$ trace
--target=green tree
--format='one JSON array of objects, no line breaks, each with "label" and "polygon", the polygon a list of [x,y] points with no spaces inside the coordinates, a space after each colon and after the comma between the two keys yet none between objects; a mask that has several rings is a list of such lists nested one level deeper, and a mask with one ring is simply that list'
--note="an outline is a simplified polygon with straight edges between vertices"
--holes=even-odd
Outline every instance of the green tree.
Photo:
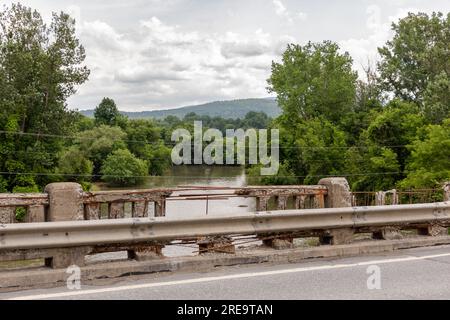
[{"label": "green tree", "polygon": [[419,114],[419,109],[415,104],[398,100],[393,100],[381,111],[377,113],[373,113],[370,120],[370,124],[362,135],[362,139],[366,139],[369,141],[368,145],[375,145],[381,148],[391,148],[397,155],[401,170],[403,170],[405,165],[406,160],[410,153],[406,147],[411,142],[415,139],[419,128],[423,126],[425,122],[424,118]]},{"label": "green tree", "polygon": [[293,44],[288,45],[287,49],[283,54],[281,63],[272,62],[272,74],[268,81],[269,87],[269,92],[275,92],[280,106],[291,122],[297,122],[301,119],[310,119],[314,117],[321,116],[334,123],[338,123],[343,114],[350,111],[354,101],[357,77],[357,73],[352,70],[352,59],[348,53],[340,54],[338,45],[328,41],[321,43],[309,43],[304,46]]},{"label": "green tree", "polygon": [[[423,13],[414,14],[409,12],[408,16],[392,24],[392,29],[395,33],[393,39],[387,42],[385,46],[378,49],[382,59],[378,66],[380,74],[380,82],[383,89],[394,93],[396,97],[409,101],[413,101],[423,108],[426,91],[432,91],[434,96],[439,94],[439,90],[435,91],[432,87],[439,86],[436,81],[448,80],[450,73],[450,13],[445,16],[441,13],[434,13],[430,15]],[[448,89],[441,92],[444,96],[438,100],[445,101],[444,97],[447,97],[445,106],[447,110],[444,114],[448,114],[449,103],[448,99]],[[433,103],[427,108],[434,108]]]},{"label": "green tree", "polygon": [[70,147],[61,154],[58,165],[57,172],[62,175],[62,179],[65,181],[86,182],[91,180],[91,176],[93,172],[93,164],[77,146]]},{"label": "green tree", "polygon": [[377,75],[370,65],[365,70],[365,80],[358,80],[356,88],[356,99],[351,111],[342,115],[339,126],[342,130],[346,132],[347,137],[347,142],[349,145],[353,145],[357,143],[361,134],[370,124],[372,118],[371,114],[382,110],[385,99],[377,83]]},{"label": "green tree", "polygon": [[109,184],[115,186],[132,186],[143,182],[144,178],[148,173],[147,165],[146,161],[136,158],[128,149],[120,149],[115,151],[107,157],[101,169],[102,179]]},{"label": "green tree", "polygon": [[270,118],[268,117],[266,113],[262,112],[249,111],[245,116],[241,123],[237,126],[235,127],[241,127],[245,129],[252,128],[259,129],[263,129],[268,127],[270,122]]},{"label": "green tree", "polygon": [[425,133],[423,138],[419,138],[410,145],[411,155],[407,167],[407,177],[399,184],[403,187],[408,188],[428,188],[437,187],[442,183],[450,180],[450,119],[445,119],[441,125],[430,125],[425,128]]},{"label": "green tree", "polygon": [[83,153],[93,164],[93,171],[96,175],[100,173],[101,166],[109,154],[118,149],[126,149],[126,145],[124,141],[126,137],[126,133],[119,127],[111,127],[104,125],[102,125],[93,129],[81,132],[77,136],[75,143]]},{"label": "green tree", "polygon": [[336,175],[343,174],[343,168],[345,161],[345,152],[346,148],[345,133],[326,119],[317,118],[308,120],[299,121],[294,127],[288,124],[283,116],[275,121],[274,128],[279,128],[280,132],[280,157],[281,165],[288,176],[292,175],[297,176],[300,183],[316,183],[324,176],[336,174]]},{"label": "green tree", "polygon": [[[8,189],[13,191],[28,185],[34,191],[36,184],[41,187],[52,180],[51,176],[57,163],[57,155],[64,145],[64,140],[59,137],[71,133],[74,112],[67,111],[66,99],[76,92],[76,87],[87,80],[90,71],[83,64],[85,57],[84,49],[75,35],[75,21],[68,15],[62,12],[53,14],[50,25],[44,23],[39,13],[20,4],[12,4],[0,13],[0,129],[10,132],[0,134],[1,144],[5,143],[2,152],[0,170],[10,172],[8,176]],[[7,168],[12,168],[26,174],[38,172],[37,176],[29,175],[26,179]],[[17,132],[25,134],[17,136]],[[8,165],[14,162],[14,166]]]},{"label": "green tree", "polygon": [[248,177],[247,182],[251,185],[259,185],[257,184],[266,185],[293,185],[298,183],[299,179],[295,175],[292,170],[289,168],[287,163],[280,164],[280,166],[278,171],[276,175],[270,176],[261,176],[260,171],[262,167],[261,165],[254,165],[247,169],[247,173]]},{"label": "green tree", "polygon": [[429,122],[436,124],[442,123],[443,120],[450,117],[450,76],[443,71],[436,76],[435,80],[428,85],[426,90],[424,94],[424,113]]},{"label": "green tree", "polygon": [[156,145],[160,137],[160,128],[158,128],[153,120],[141,119],[130,120],[125,130],[127,135],[127,139],[128,149],[134,154],[140,158],[146,158],[146,153],[145,149],[148,144]]},{"label": "green tree", "polygon": [[171,149],[167,147],[161,143],[154,145],[147,145],[145,149],[145,156],[146,157],[142,158],[148,162],[148,170],[149,174],[154,175],[163,175],[165,170],[169,168],[172,164],[171,155]]},{"label": "green tree", "polygon": [[94,112],[95,123],[98,125],[103,125],[114,126],[118,125],[118,121],[120,120],[121,115],[113,99],[105,97],[96,108]]},{"label": "green tree", "polygon": [[348,180],[352,190],[355,191],[373,191],[388,190],[393,188],[401,175],[400,173],[400,166],[397,158],[397,154],[392,150],[388,148],[371,145],[372,146],[360,147],[353,147],[348,149],[345,153],[345,171],[349,173]]}]

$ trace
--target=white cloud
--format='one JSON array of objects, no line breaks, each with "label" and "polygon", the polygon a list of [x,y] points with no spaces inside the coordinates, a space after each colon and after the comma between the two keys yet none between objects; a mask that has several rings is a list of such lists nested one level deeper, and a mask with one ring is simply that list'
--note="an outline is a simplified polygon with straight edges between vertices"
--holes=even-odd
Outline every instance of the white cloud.
[{"label": "white cloud", "polygon": [[293,15],[289,12],[286,6],[279,0],[274,0],[272,1],[274,8],[275,6],[275,11],[276,15],[285,19],[290,24],[291,24],[297,19],[303,21],[307,19],[307,14],[303,12],[299,12]]},{"label": "white cloud", "polygon": [[374,62],[378,59],[377,47],[382,46],[391,36],[390,23],[408,12],[407,6],[415,7],[412,11],[430,12],[435,11],[449,12],[450,2],[441,0],[372,0],[364,1],[352,0],[336,3],[322,0],[311,1],[278,0],[218,1],[186,0],[132,0],[128,1],[68,0],[51,1],[45,0],[2,0],[7,5],[18,1],[39,10],[47,23],[51,18],[51,12],[63,10],[74,16],[77,21],[77,33],[86,50],[86,64],[91,70],[89,81],[79,88],[79,92],[67,102],[70,108],[93,108],[105,95],[114,98],[121,109],[132,110],[173,107],[216,100],[267,96],[266,88],[272,59],[278,62],[288,43],[301,43],[326,40],[336,41],[354,57],[354,67],[361,72],[361,65],[366,64],[368,58]]},{"label": "white cloud", "polygon": [[303,21],[307,19],[307,17],[308,17],[306,13],[302,12],[299,12],[298,11],[297,16],[298,19]]},{"label": "white cloud", "polygon": [[110,96],[115,99],[120,108],[126,110],[134,110],[177,106],[219,99],[233,99],[237,97],[250,97],[267,96],[266,87],[266,80],[270,72],[271,61],[277,59],[281,48],[293,41],[293,37],[287,36],[275,37],[259,28],[251,34],[245,34],[229,31],[222,34],[183,30],[178,26],[165,23],[155,16],[138,23],[131,37],[125,33],[121,33],[105,22],[96,20],[91,22],[85,21],[80,25],[80,37],[88,52],[86,63],[91,69],[90,81],[83,86],[75,98],[79,103],[73,107],[84,108],[92,108],[105,96]]},{"label": "white cloud", "polygon": [[391,26],[392,22],[396,21],[406,15],[403,10],[399,10],[395,16],[389,16],[384,22],[382,19],[382,12],[379,6],[375,5],[371,5],[366,8],[366,13],[367,17],[366,22],[366,27],[369,31],[369,35],[364,38],[352,38],[345,40],[339,42],[342,49],[349,52],[353,58],[354,62],[354,67],[358,72],[359,75],[362,79],[364,75],[364,68],[368,66],[368,64],[373,64],[380,59],[379,58],[377,48],[383,46],[392,36]]},{"label": "white cloud", "polygon": [[273,3],[275,7],[275,11],[277,15],[282,16],[284,16],[288,14],[286,7],[284,5],[281,1],[277,0],[273,0]]}]

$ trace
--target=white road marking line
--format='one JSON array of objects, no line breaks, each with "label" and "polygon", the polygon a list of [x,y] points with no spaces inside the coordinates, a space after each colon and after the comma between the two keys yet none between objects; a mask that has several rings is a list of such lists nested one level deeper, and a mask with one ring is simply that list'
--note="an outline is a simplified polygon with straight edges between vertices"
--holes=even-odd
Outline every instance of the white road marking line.
[{"label": "white road marking line", "polygon": [[172,281],[153,283],[149,283],[114,287],[99,289],[95,289],[76,291],[53,293],[13,297],[6,300],[31,300],[46,299],[94,294],[114,292],[147,288],[169,286],[190,284],[225,280],[257,277],[282,274],[296,273],[309,271],[324,270],[347,268],[370,265],[414,261],[450,256],[450,252],[444,254],[440,254],[424,256],[413,256],[402,258],[375,260],[349,264],[340,264],[319,266],[298,268],[260,272],[256,272],[239,274],[191,279]]}]

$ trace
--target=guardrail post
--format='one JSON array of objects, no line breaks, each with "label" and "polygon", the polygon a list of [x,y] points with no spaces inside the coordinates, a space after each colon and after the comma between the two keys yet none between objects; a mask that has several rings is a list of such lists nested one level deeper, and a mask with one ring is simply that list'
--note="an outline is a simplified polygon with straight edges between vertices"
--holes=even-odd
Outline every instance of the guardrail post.
[{"label": "guardrail post", "polygon": [[[323,185],[327,187],[327,194],[325,198],[325,207],[327,208],[352,207],[352,196],[349,185],[346,179],[342,177],[333,177],[331,178],[324,178],[319,181],[318,185]],[[319,237],[320,244],[333,244],[331,245],[343,244],[352,242],[354,231],[352,228],[344,228],[338,229],[324,230]]]},{"label": "guardrail post", "polygon": [[[48,208],[47,221],[61,221],[84,220],[84,215],[83,192],[81,185],[74,183],[51,183],[45,187],[45,192],[48,193],[49,199],[49,204]],[[45,259],[45,265],[54,268],[65,268],[71,265],[83,266],[85,262],[84,257],[87,251],[83,248],[63,248],[58,250],[53,256]]]}]

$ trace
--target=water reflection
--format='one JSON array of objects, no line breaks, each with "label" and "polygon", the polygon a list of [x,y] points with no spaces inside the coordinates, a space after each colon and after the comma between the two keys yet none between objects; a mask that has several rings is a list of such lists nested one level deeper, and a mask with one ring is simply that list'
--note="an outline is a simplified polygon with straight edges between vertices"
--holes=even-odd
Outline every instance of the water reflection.
[{"label": "water reflection", "polygon": [[[228,187],[242,187],[247,185],[245,170],[243,167],[235,166],[177,166],[171,168],[164,176],[156,177],[147,177],[143,184],[133,188],[136,189],[143,189],[163,187],[211,186]],[[172,218],[227,214],[248,212],[256,210],[256,201],[252,198],[228,197],[227,199],[215,200],[211,199],[193,200],[184,200],[168,199],[166,206],[166,216]],[[172,196],[177,196],[181,194],[215,194],[219,193],[224,194],[233,194],[232,190],[194,190],[190,191],[176,192]],[[103,184],[97,184],[94,190],[112,190],[121,188],[111,188]],[[149,215],[154,214],[153,209],[150,205]]]}]

